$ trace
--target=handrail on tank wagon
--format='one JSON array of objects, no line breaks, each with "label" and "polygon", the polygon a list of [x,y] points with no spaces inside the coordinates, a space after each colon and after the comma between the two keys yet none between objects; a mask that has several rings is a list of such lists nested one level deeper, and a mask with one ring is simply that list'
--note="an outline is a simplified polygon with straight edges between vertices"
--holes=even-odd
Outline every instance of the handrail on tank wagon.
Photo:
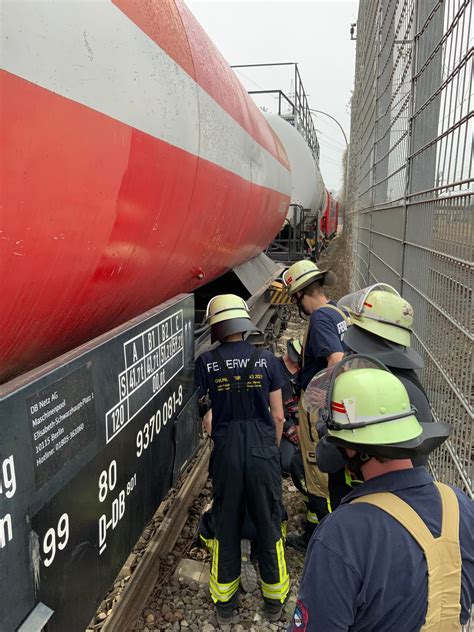
[{"label": "handrail on tank wagon", "polygon": [[294,98],[293,100],[282,91],[277,89],[247,91],[250,95],[255,94],[278,94],[278,114],[282,116],[281,108],[282,102],[282,98],[287,101],[292,109],[292,114],[298,117],[298,127],[310,148],[316,161],[319,161],[320,151],[319,144],[307,97],[296,62],[277,62],[273,63],[248,64],[232,65],[232,69],[259,67],[294,66]]}]

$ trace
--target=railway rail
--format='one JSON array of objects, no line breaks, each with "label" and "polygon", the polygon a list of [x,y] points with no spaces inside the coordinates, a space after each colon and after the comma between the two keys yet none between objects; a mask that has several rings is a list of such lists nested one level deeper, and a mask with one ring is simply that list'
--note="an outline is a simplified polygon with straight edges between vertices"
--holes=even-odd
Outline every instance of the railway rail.
[{"label": "railway rail", "polygon": [[[146,526],[131,554],[120,571],[111,589],[99,606],[87,629],[99,632],[114,632],[118,630],[162,630],[159,615],[153,615],[153,603],[156,609],[156,593],[160,594],[175,581],[174,575],[180,560],[186,556],[193,557],[194,530],[184,535],[182,530],[189,522],[190,511],[206,484],[210,444],[204,438],[197,453],[192,462],[182,474],[177,486],[168,493]],[[231,629],[236,630],[285,630],[293,609],[304,559],[292,550],[287,549],[287,559],[292,579],[292,592],[285,616],[280,624],[266,624],[263,612],[259,614],[260,597],[257,590],[255,594],[245,596],[242,611],[244,617],[246,609],[249,619],[244,618]],[[290,512],[289,529],[297,529],[305,508],[290,481],[284,481],[285,504]],[[293,308],[287,307],[289,322],[284,324],[287,329],[274,345],[278,354],[285,352],[287,337],[302,337],[304,327],[299,321]],[[325,264],[335,268],[339,273],[339,287],[343,287],[345,282],[341,260],[341,249],[345,244],[339,239],[332,242]],[[260,313],[266,321],[264,306],[268,298],[261,289],[249,301],[255,319]],[[197,332],[195,350],[196,355],[209,346],[209,333],[205,328]],[[207,605],[211,607],[206,586],[198,606],[192,605],[191,611]],[[172,609],[177,601],[178,614],[180,601],[167,593],[160,598]],[[187,542],[173,551],[174,555],[169,556],[179,538]],[[166,612],[171,622],[173,618],[173,609]],[[164,620],[163,625],[172,630],[172,624]],[[211,614],[206,625],[211,626],[213,619]],[[179,621],[175,618],[174,623],[178,629]],[[191,614],[184,609],[184,616]]]},{"label": "railway rail", "polygon": [[130,575],[128,575],[129,569],[126,565],[124,576],[130,578],[119,596],[113,596],[117,601],[109,611],[109,615],[104,621],[102,613],[107,606],[107,597],[103,602],[88,629],[99,629],[103,632],[114,632],[118,630],[128,630],[139,617],[147,600],[158,582],[163,579],[160,575],[163,560],[172,550],[188,518],[189,508],[204,486],[207,479],[210,450],[209,440],[204,439],[194,460],[183,477],[181,485],[178,490],[173,490],[160,505],[146,529],[153,529],[142,555]]}]

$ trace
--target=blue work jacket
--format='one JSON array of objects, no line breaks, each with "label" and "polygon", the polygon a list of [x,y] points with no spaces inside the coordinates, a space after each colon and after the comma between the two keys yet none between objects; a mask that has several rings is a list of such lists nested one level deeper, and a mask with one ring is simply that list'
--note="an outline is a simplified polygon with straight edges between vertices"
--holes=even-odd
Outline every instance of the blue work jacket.
[{"label": "blue work jacket", "polygon": [[[356,488],[344,498],[338,509],[324,519],[313,535],[306,556],[297,605],[289,631],[297,632],[418,632],[424,623],[427,609],[427,566],[422,550],[405,528],[383,510],[367,504],[349,504],[352,499],[374,492],[393,492],[412,507],[420,516],[435,538],[441,532],[441,500],[431,477],[424,466],[390,473],[371,479]],[[460,509],[460,542],[462,562],[461,603],[461,623],[467,623],[474,594],[474,505],[460,490],[455,489]]]}]

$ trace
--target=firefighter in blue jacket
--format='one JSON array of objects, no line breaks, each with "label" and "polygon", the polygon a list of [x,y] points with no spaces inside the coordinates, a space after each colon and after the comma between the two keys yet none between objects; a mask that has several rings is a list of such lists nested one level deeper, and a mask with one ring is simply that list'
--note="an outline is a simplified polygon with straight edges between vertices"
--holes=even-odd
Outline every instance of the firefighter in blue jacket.
[{"label": "firefighter in blue jacket", "polygon": [[[343,340],[349,321],[348,315],[326,296],[325,287],[335,283],[336,278],[333,272],[321,270],[311,261],[303,260],[293,264],[282,276],[289,295],[297,305],[301,316],[310,318],[303,346],[303,361],[299,376],[299,383],[302,394],[313,376],[322,369],[339,361],[347,350]],[[319,439],[315,422],[300,405],[299,410],[299,436],[308,501],[308,507],[304,531],[301,535],[289,534],[287,540],[288,545],[304,553],[312,533],[321,520],[330,510],[327,474],[323,473],[318,469],[316,461],[316,448]]]},{"label": "firefighter in blue jacket", "polygon": [[[344,341],[350,352],[369,354],[384,363],[391,372],[402,382],[408,393],[410,401],[416,409],[416,416],[419,421],[428,422],[433,421],[428,397],[415,371],[424,367],[423,357],[411,346],[414,315],[412,306],[391,286],[383,283],[378,283],[341,298],[337,305],[347,310],[350,315],[352,323],[345,335]],[[344,496],[352,490],[353,482],[346,469],[342,456],[336,447],[327,443],[324,436],[318,443],[316,457],[320,470],[328,474],[330,499],[332,509],[336,508]],[[413,466],[426,465],[428,456],[419,454],[413,457]]]},{"label": "firefighter in blue jacket", "polygon": [[212,524],[215,536],[207,542],[212,554],[210,581],[211,596],[216,605],[217,617],[221,624],[232,623],[238,598],[241,567],[241,548],[242,528],[246,510],[256,527],[261,588],[268,618],[273,621],[279,620],[289,589],[289,578],[285,562],[284,541],[281,529],[281,507],[282,485],[279,448],[284,422],[280,373],[276,359],[270,352],[259,350],[242,338],[244,333],[254,330],[246,303],[240,297],[230,294],[214,297],[208,304],[206,317],[211,326],[211,340],[222,343],[212,351],[203,353],[196,361],[196,379],[200,400],[208,394],[212,409],[212,431],[213,447],[211,471],[213,486]]},{"label": "firefighter in blue jacket", "polygon": [[443,443],[450,434],[451,426],[441,423],[419,423],[403,383],[380,362],[368,356],[354,355],[316,375],[306,389],[304,405],[328,426],[328,441],[339,448],[349,467],[364,482],[344,498],[340,506],[323,521],[313,536],[307,551],[299,595],[290,630],[294,632],[341,632],[369,630],[388,632],[459,632],[461,624],[467,623],[474,594],[474,514],[472,502],[458,489],[435,483],[425,467],[412,467],[413,455],[426,455]]}]

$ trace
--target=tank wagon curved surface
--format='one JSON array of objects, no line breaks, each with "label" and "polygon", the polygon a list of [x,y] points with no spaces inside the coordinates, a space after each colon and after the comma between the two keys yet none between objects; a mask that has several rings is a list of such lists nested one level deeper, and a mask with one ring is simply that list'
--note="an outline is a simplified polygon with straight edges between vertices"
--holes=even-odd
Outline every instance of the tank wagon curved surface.
[{"label": "tank wagon curved surface", "polygon": [[[272,128],[281,141],[287,154],[291,169],[291,204],[300,206],[305,209],[310,209],[305,218],[305,224],[310,224],[317,221],[318,212],[321,208],[325,191],[324,184],[318,165],[308,145],[299,131],[279,115],[266,113],[265,117]],[[288,221],[292,220],[291,208],[288,214]]]},{"label": "tank wagon curved surface", "polygon": [[181,292],[191,291],[261,252],[278,232],[286,216],[290,190],[290,173],[285,151],[269,125],[196,20],[180,0],[103,0],[92,3],[63,3],[60,12],[53,2],[4,2],[3,29],[1,84],[3,153],[2,172],[4,191],[0,260],[3,308],[0,312],[0,380],[22,372],[108,330]]}]

